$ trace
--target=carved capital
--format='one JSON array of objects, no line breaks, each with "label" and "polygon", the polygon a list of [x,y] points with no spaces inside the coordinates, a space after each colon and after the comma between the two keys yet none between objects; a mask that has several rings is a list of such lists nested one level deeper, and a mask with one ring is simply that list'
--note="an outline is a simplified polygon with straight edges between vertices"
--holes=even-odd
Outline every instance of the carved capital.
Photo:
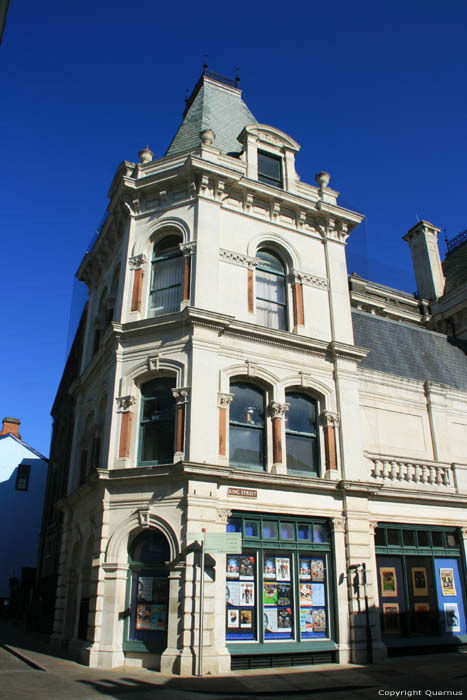
[{"label": "carved capital", "polygon": [[370,520],[369,523],[369,535],[373,537],[375,536],[375,531],[378,524],[378,522],[373,520]]},{"label": "carved capital", "polygon": [[285,414],[289,408],[290,404],[286,403],[282,403],[275,401],[273,401],[269,404],[268,409],[269,413],[272,419],[278,418],[282,418]]},{"label": "carved capital", "polygon": [[183,405],[188,403],[188,400],[190,389],[189,387],[178,387],[171,390],[177,405]]},{"label": "carved capital", "polygon": [[146,265],[147,259],[145,255],[144,254],[140,254],[129,258],[128,260],[129,268],[135,270],[140,269]]},{"label": "carved capital", "polygon": [[328,284],[327,279],[308,273],[301,271],[302,270],[293,269],[291,273],[292,281],[296,281],[309,286],[315,287],[321,289],[328,289]]},{"label": "carved capital", "polygon": [[196,247],[196,242],[194,241],[191,241],[187,242],[178,244],[181,251],[184,256],[188,256],[192,255]]},{"label": "carved capital", "polygon": [[125,412],[130,410],[132,406],[136,403],[136,398],[131,395],[116,397],[117,407],[117,412]]},{"label": "carved capital", "polygon": [[338,427],[340,422],[340,418],[338,413],[326,410],[321,413],[321,421],[323,426],[327,426]]},{"label": "carved capital", "polygon": [[223,524],[227,524],[228,519],[231,515],[231,511],[226,509],[217,509],[216,514],[216,519],[217,523]]},{"label": "carved capital", "polygon": [[344,533],[345,531],[345,518],[341,517],[334,517],[336,518],[332,518],[333,528],[334,532]]},{"label": "carved capital", "polygon": [[138,510],[138,515],[140,526],[146,529],[150,527],[149,516],[150,514],[148,509],[144,510],[140,509],[142,510]]},{"label": "carved capital", "polygon": [[467,540],[467,527],[460,527],[463,539]]},{"label": "carved capital", "polygon": [[217,404],[219,408],[227,409],[232,401],[234,396],[234,394],[228,393],[218,393],[217,398]]}]

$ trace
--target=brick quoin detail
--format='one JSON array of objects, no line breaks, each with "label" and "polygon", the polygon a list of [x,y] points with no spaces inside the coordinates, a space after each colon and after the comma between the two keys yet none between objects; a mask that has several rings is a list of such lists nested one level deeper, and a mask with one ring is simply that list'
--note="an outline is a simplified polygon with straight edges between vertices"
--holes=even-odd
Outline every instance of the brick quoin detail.
[{"label": "brick quoin detail", "polygon": [[219,453],[222,457],[226,455],[226,424],[227,412],[226,408],[219,408]]},{"label": "brick quoin detail", "polygon": [[121,420],[120,440],[119,449],[119,457],[129,457],[130,451],[131,423],[132,424],[132,412],[123,412]]},{"label": "brick quoin detail", "polygon": [[253,314],[254,310],[254,300],[253,296],[254,278],[254,272],[252,269],[248,269],[248,312]]},{"label": "brick quoin detail", "polygon": [[280,417],[276,417],[272,419],[273,435],[273,463],[277,464],[282,462],[282,441],[281,437],[282,421]]},{"label": "brick quoin detail", "polygon": [[294,326],[304,326],[303,296],[303,288],[301,283],[295,282],[293,285],[293,304],[294,322]]},{"label": "brick quoin detail", "polygon": [[325,450],[326,464],[328,470],[337,470],[337,458],[336,445],[335,426],[324,426]]},{"label": "brick quoin detail", "polygon": [[177,404],[177,411],[176,434],[176,452],[183,452],[184,446],[184,415],[185,411],[184,408],[184,404],[179,403],[181,404]]},{"label": "brick quoin detail", "polygon": [[190,287],[191,265],[191,259],[189,255],[184,258],[184,268],[183,291],[183,296],[182,301],[189,301],[190,295]]},{"label": "brick quoin detail", "polygon": [[142,290],[144,273],[142,269],[138,269],[134,271],[134,277],[132,297],[131,307],[131,311],[140,311],[141,309]]}]

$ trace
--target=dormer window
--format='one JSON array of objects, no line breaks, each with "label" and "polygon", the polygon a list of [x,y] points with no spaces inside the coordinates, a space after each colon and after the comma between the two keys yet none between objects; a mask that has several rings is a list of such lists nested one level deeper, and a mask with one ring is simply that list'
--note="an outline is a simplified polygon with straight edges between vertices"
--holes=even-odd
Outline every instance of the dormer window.
[{"label": "dormer window", "polygon": [[283,188],[282,165],[282,159],[278,156],[268,153],[262,151],[258,151],[258,179],[259,181],[276,187]]}]

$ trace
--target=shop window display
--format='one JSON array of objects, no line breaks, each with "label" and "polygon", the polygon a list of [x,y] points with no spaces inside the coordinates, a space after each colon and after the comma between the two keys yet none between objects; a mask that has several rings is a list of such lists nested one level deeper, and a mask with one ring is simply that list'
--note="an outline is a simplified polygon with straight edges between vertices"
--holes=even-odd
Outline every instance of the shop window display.
[{"label": "shop window display", "polygon": [[[328,554],[323,551],[312,551],[314,547],[329,547],[329,534],[325,523],[306,523],[258,518],[254,523],[261,524],[262,540],[257,543],[257,549],[249,551],[246,546],[242,554],[226,555],[226,640],[230,642],[253,641],[262,644],[278,642],[289,642],[302,643],[331,637],[328,568]],[[244,545],[248,544],[253,532],[257,532],[257,528],[252,527],[252,519],[232,517],[227,527],[228,531],[242,532]],[[277,546],[270,541],[277,540]]]}]

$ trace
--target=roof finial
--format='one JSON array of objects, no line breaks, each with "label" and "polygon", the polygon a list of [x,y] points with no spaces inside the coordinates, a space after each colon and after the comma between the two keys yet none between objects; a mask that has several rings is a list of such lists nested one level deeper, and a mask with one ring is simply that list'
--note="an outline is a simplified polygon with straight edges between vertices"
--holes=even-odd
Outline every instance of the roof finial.
[{"label": "roof finial", "polygon": [[239,73],[239,69],[240,68],[236,67],[235,83],[235,87],[238,88],[239,81],[240,81]]},{"label": "roof finial", "polygon": [[185,91],[185,97],[184,99],[186,106],[189,100],[189,92],[187,87]]},{"label": "roof finial", "polygon": [[204,61],[203,68],[203,72],[205,72],[208,68],[207,60],[208,54],[204,54]]}]

